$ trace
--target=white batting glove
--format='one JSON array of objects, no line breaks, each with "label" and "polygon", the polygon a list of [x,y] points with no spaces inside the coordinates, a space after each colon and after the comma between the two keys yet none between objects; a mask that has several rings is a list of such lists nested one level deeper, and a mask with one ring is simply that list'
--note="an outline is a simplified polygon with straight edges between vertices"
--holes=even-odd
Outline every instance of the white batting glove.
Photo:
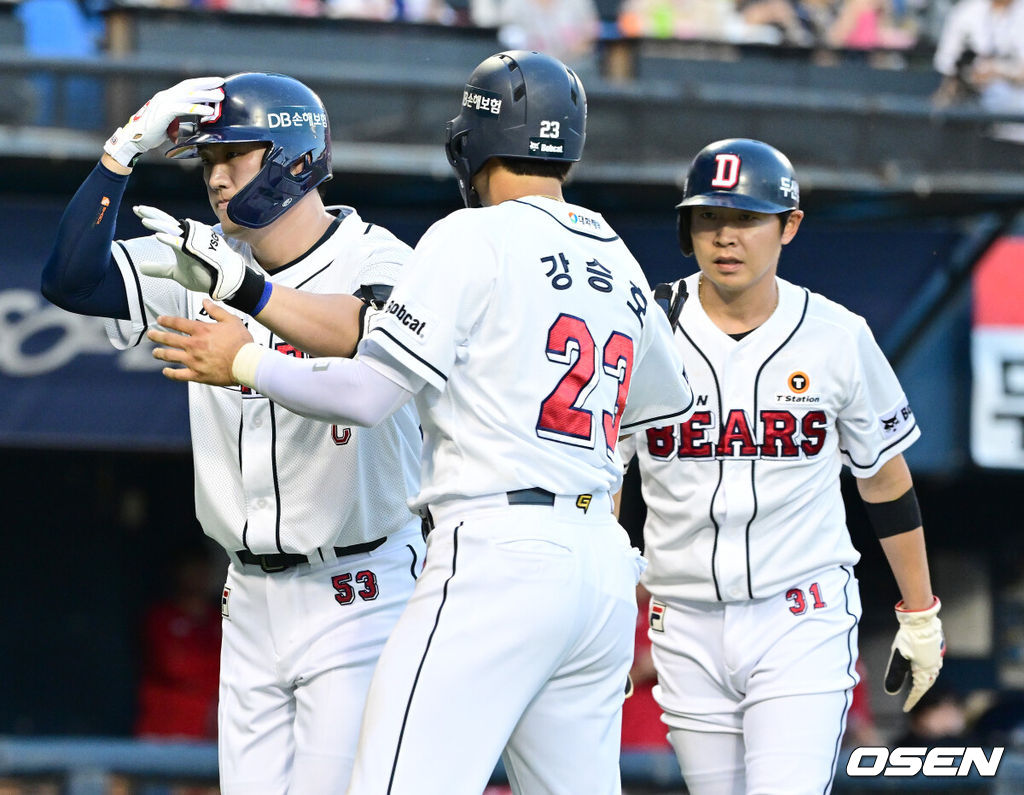
[{"label": "white batting glove", "polygon": [[104,151],[120,164],[130,168],[141,154],[162,144],[168,137],[168,129],[181,116],[197,116],[200,121],[216,114],[218,105],[224,98],[222,86],[224,79],[220,77],[202,77],[188,79],[157,93],[134,114],[123,127],[119,127],[104,144]]},{"label": "white batting glove", "polygon": [[902,601],[896,605],[896,616],[900,626],[891,648],[891,655],[886,672],[884,686],[887,693],[893,695],[898,693],[909,675],[912,681],[910,691],[902,709],[906,712],[910,711],[936,680],[942,667],[945,645],[941,620],[937,617],[942,603],[935,596],[933,605],[924,611],[904,611]]},{"label": "white batting glove", "polygon": [[362,285],[355,293],[364,303],[359,312],[359,330],[356,345],[383,319],[386,314],[384,307],[391,292],[391,285]]},{"label": "white batting glove", "polygon": [[145,227],[155,232],[157,240],[171,248],[175,255],[175,263],[146,261],[139,263],[140,271],[150,276],[172,279],[191,291],[208,293],[214,300],[222,301],[252,315],[263,293],[265,277],[246,266],[244,259],[212,227],[190,219],[179,220],[154,207],[137,206],[132,208]]}]

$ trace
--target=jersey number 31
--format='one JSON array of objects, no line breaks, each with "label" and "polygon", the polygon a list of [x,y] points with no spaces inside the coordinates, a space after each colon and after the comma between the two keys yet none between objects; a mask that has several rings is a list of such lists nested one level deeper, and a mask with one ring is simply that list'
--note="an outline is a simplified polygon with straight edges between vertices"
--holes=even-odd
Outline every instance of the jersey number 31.
[{"label": "jersey number 31", "polygon": [[614,405],[599,408],[606,452],[611,456],[618,439],[618,430],[628,393],[633,363],[633,340],[617,330],[612,332],[599,352],[586,322],[580,318],[562,313],[549,329],[546,354],[550,361],[569,365],[569,369],[541,404],[536,433],[542,438],[581,447],[594,448],[596,432],[595,412],[585,407],[591,395],[597,388],[603,375],[615,379],[617,386]]}]

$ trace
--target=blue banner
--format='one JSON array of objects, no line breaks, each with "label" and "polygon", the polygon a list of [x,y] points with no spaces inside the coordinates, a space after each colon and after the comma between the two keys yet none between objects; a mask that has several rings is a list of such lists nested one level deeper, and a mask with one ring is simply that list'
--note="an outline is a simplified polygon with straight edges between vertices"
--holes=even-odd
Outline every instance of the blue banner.
[{"label": "blue banner", "polygon": [[33,202],[1,200],[0,209],[7,231],[0,263],[0,445],[93,448],[186,449],[189,443],[186,387],[166,380],[159,372],[161,363],[152,358],[149,342],[129,351],[116,351],[107,341],[102,319],[75,315],[51,305],[39,292],[39,280],[64,203],[59,200]]}]

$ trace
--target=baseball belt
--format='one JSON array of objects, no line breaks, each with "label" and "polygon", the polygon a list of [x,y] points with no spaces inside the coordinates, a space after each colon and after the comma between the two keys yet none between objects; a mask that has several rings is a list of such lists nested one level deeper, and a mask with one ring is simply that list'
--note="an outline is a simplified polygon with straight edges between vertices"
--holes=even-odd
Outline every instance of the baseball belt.
[{"label": "baseball belt", "polygon": [[[310,563],[311,556],[293,553],[256,554],[247,549],[239,550],[236,554],[240,562],[247,565],[257,565],[266,573],[277,573],[301,564]],[[336,558],[369,552],[379,547],[387,540],[386,536],[375,540],[353,545],[332,548]]]}]

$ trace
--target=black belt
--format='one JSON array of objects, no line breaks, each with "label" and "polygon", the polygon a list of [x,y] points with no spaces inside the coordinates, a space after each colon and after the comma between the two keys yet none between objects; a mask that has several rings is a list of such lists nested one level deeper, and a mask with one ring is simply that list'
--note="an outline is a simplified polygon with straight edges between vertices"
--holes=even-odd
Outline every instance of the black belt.
[{"label": "black belt", "polygon": [[512,491],[506,493],[509,505],[540,505],[553,506],[555,502],[555,495],[543,489],[537,487]]},{"label": "black belt", "polygon": [[[505,492],[509,505],[532,505],[553,506],[555,502],[555,495],[548,491],[537,487]],[[422,520],[422,531],[424,538],[435,527],[429,508],[425,508]]]},{"label": "black belt", "polygon": [[[286,570],[294,566],[311,562],[309,556],[293,553],[256,554],[247,549],[243,549],[236,553],[240,562],[247,565],[258,565],[266,573],[274,573]],[[373,541],[341,547],[334,547],[333,552],[337,558],[372,551],[379,547],[387,540],[386,536]]]}]

